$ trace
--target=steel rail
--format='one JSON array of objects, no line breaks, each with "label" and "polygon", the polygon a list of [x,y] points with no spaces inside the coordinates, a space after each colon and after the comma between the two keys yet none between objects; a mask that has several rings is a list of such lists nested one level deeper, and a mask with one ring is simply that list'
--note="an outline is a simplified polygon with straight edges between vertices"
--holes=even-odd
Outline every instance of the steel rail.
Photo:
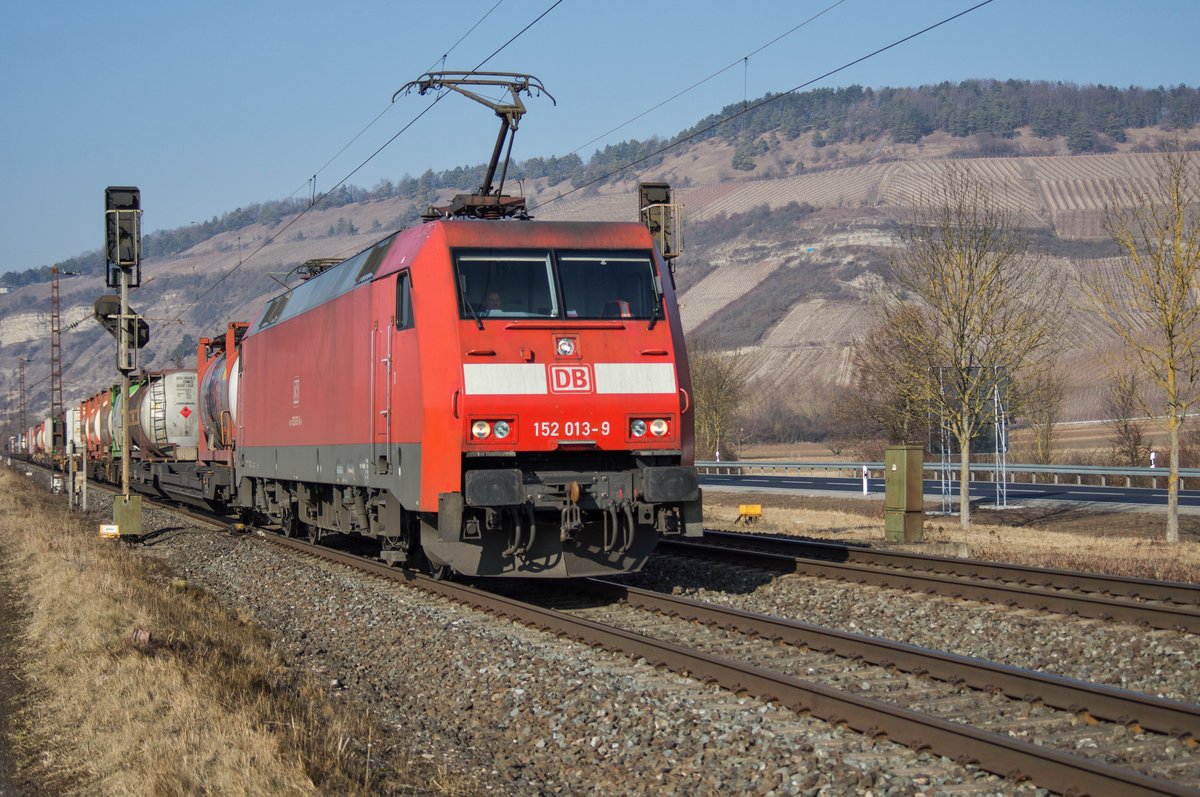
[{"label": "steel rail", "polygon": [[946,575],[904,571],[870,565],[823,561],[698,542],[664,540],[659,543],[659,551],[670,551],[749,566],[874,586],[895,588],[1095,619],[1123,621],[1155,628],[1200,633],[1200,609],[1173,605],[1151,604],[1117,598],[1096,597],[1086,594],[1074,594],[1028,586],[1020,587],[997,584]]},{"label": "steel rail", "polygon": [[588,579],[585,586],[601,596],[673,617],[714,626],[864,662],[951,683],[962,683],[979,691],[1000,692],[1016,700],[1039,701],[1051,707],[1075,713],[1085,712],[1093,718],[1200,741],[1200,705],[1169,700],[1135,692],[902,643],[830,629],[784,618],[774,617],[625,585],[603,579]]},{"label": "steel rail", "polygon": [[947,557],[878,548],[819,542],[767,535],[706,530],[704,539],[733,545],[758,547],[775,553],[851,563],[924,570],[931,572],[982,579],[992,579],[1030,585],[1179,604],[1200,606],[1200,584],[1136,578],[1061,569],[1019,565],[964,558]]},{"label": "steel rail", "polygon": [[[1038,785],[1065,794],[1120,794],[1135,797],[1167,796],[1200,797],[1200,790],[1178,783],[1156,779],[1128,769],[1054,750],[803,680],[751,664],[699,652],[674,644],[512,599],[466,585],[443,581],[352,554],[261,530],[257,535],[270,543],[393,580],[420,587],[428,592],[613,652],[623,653],[701,680],[711,681],[733,692],[753,695],[834,724],[843,724],[870,737],[888,739],[916,750],[926,749],[965,764],[971,764],[1009,779],[1028,778]],[[1146,709],[1156,703],[1170,703],[1146,696],[1137,708],[1148,728],[1160,724],[1170,711],[1165,707]],[[713,607],[685,599],[674,599],[696,604],[691,610],[705,609],[726,614],[724,622],[715,614],[699,622],[728,623],[734,617],[745,623],[750,613]],[[648,606],[668,596],[630,588],[628,599]],[[211,524],[235,526],[230,520],[189,508],[181,513]],[[1181,733],[1193,732],[1185,712],[1177,714]],[[895,644],[891,658],[899,663],[907,646]],[[1113,713],[1100,702],[1092,700],[1100,715]],[[1045,691],[1057,703],[1067,691]],[[591,589],[612,589],[603,582],[589,581]],[[927,671],[931,676],[940,665],[933,661]]]},{"label": "steel rail", "polygon": [[1028,778],[1040,786],[1066,794],[1119,794],[1131,797],[1200,797],[1200,791],[1177,783],[1156,779],[1124,768],[1054,750],[799,679],[766,668],[692,650],[682,646],[499,595],[462,584],[443,581],[309,543],[268,534],[261,535],[272,542],[391,579],[409,583],[455,601],[587,644],[631,656],[704,681],[711,681],[735,693],[752,695],[854,730],[871,737],[891,740],[916,750],[927,749],[962,763],[970,763],[1007,778]]}]

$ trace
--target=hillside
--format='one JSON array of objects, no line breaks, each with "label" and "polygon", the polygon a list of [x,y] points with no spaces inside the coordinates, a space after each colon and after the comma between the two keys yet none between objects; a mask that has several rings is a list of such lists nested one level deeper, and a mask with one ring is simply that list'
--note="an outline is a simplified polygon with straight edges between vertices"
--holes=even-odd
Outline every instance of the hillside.
[{"label": "hillside", "polygon": [[[890,248],[895,245],[897,221],[945,166],[937,157],[947,144],[931,136],[912,160],[894,160],[785,177],[720,182],[681,189],[690,238],[679,271],[684,328],[741,353],[755,386],[752,395],[788,396],[801,403],[823,393],[828,384],[847,385],[850,379],[849,356],[854,339],[873,323],[872,303]],[[968,159],[964,161],[1018,216],[1036,246],[1051,255],[1047,265],[1066,276],[1084,278],[1092,272],[1113,267],[1116,251],[1102,233],[1103,212],[1121,190],[1149,187],[1156,155],[1136,153]],[[1087,310],[1076,287],[1070,314],[1063,319],[1063,367],[1069,375],[1064,421],[1098,418],[1108,374],[1095,364],[1114,353],[1113,335]],[[627,206],[625,196],[604,194],[591,200],[543,208],[542,218],[619,217]],[[668,179],[679,176],[673,163],[660,173]]]},{"label": "hillside", "polygon": [[[1107,153],[1072,155],[1068,136],[1039,136],[1022,127],[1003,143],[1007,157],[976,157],[996,143],[990,132],[962,137],[938,130],[906,143],[888,135],[831,143],[813,133],[789,138],[776,129],[759,134],[747,169],[746,141],[713,136],[675,149],[641,173],[572,190],[565,171],[522,182],[537,219],[634,220],[633,181],[665,178],[677,187],[685,212],[686,246],[678,271],[684,328],[718,346],[741,352],[756,394],[797,408],[822,399],[828,385],[849,384],[849,353],[855,338],[873,322],[872,302],[899,221],[950,159],[969,165],[1020,218],[1036,245],[1051,254],[1051,268],[1077,276],[1113,266],[1101,225],[1103,210],[1124,189],[1149,185],[1155,156],[1147,153],[1173,138],[1197,141],[1200,135],[1152,127],[1129,130],[1106,144]],[[195,338],[220,332],[227,320],[249,320],[296,264],[313,257],[348,257],[411,220],[415,202],[408,194],[382,191],[343,197],[344,205],[311,211],[280,233],[290,217],[282,214],[210,236],[169,255],[149,258],[144,265],[144,282],[131,301],[150,321],[153,336],[140,361],[147,368],[169,367],[177,355],[189,360]],[[17,356],[26,356],[31,417],[48,406],[48,284],[37,281],[0,296],[0,392],[17,387]],[[65,398],[76,398],[114,375],[112,340],[90,318],[95,297],[106,292],[102,277],[82,276],[62,279]],[[1069,388],[1065,421],[1097,417],[1105,379],[1096,361],[1112,351],[1114,340],[1085,310],[1075,309],[1062,322]],[[428,190],[441,198],[456,192],[451,186]]]}]

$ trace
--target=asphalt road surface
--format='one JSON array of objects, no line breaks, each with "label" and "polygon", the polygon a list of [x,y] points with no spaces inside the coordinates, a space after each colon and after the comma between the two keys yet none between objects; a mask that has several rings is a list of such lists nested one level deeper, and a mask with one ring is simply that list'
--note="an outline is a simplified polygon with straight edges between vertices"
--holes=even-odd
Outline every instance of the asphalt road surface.
[{"label": "asphalt road surface", "polygon": [[[1165,506],[1168,500],[1165,487],[1159,489],[1091,486],[1086,485],[1010,483],[1007,490],[1007,504],[1016,504],[1030,500],[1122,504],[1140,506]],[[746,491],[779,490],[804,494],[842,495],[846,497],[863,496],[862,478],[832,478],[809,476],[731,475],[703,475],[699,478],[701,486]],[[995,503],[997,494],[995,482],[971,482],[970,493],[972,500],[985,504]],[[1200,490],[1184,490],[1179,493],[1180,507],[1200,507]],[[942,488],[940,481],[925,480],[924,491],[927,500],[939,500]],[[870,478],[868,496],[883,497],[884,479]],[[951,487],[956,500],[958,493],[958,482],[954,482]],[[1165,484],[1166,475],[1159,481]]]}]

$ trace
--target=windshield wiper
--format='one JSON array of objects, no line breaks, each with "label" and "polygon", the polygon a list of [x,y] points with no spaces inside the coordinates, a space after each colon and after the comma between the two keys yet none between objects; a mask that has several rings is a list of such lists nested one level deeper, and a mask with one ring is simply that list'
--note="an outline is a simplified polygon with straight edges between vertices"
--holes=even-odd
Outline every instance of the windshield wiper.
[{"label": "windshield wiper", "polygon": [[483,330],[484,326],[474,307],[474,304],[464,298],[464,302],[468,308],[479,330]]},{"label": "windshield wiper", "polygon": [[653,330],[658,320],[663,317],[662,304],[663,306],[663,293],[659,278],[655,275],[653,285],[656,295],[656,301],[652,310],[651,316],[649,321],[648,330]]}]

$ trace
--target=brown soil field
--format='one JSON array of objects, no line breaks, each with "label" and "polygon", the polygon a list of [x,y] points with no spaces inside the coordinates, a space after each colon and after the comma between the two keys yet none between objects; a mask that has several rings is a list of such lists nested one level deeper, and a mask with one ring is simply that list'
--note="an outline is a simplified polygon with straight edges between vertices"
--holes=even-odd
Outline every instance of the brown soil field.
[{"label": "brown soil field", "polygon": [[[1106,454],[1112,445],[1110,432],[1101,421],[1060,424],[1055,434],[1055,462],[1063,464],[1094,464],[1097,457]],[[750,445],[739,451],[739,457],[744,460],[824,462],[829,461],[847,461],[847,455],[834,455],[826,443],[800,441],[792,443]],[[1020,453],[1027,449],[1031,434],[1029,429],[1019,428],[1010,433],[1010,463],[1020,463]],[[1156,424],[1144,422],[1145,440],[1159,451],[1159,463],[1165,462],[1166,434]]]}]

